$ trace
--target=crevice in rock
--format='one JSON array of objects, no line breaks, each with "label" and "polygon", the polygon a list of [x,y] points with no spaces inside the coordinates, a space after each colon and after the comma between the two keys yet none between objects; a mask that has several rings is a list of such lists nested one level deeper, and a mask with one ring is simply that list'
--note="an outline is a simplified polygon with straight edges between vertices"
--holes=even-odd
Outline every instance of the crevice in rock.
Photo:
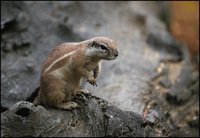
[{"label": "crevice in rock", "polygon": [[2,106],[1,107],[1,113],[2,113],[8,110],[9,109]]},{"label": "crevice in rock", "polygon": [[27,98],[27,100],[25,101],[33,102],[36,97],[38,94],[40,87],[36,88],[34,92],[32,92],[31,96]]},{"label": "crevice in rock", "polygon": [[31,112],[32,111],[28,108],[20,108],[20,109],[16,111],[16,114],[20,116],[25,117],[29,116],[29,115]]}]

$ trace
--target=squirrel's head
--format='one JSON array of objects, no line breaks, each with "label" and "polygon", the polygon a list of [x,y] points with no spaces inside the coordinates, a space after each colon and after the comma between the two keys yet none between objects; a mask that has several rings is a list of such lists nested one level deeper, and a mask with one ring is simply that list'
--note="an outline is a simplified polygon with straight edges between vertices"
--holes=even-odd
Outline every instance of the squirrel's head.
[{"label": "squirrel's head", "polygon": [[95,37],[91,39],[90,39],[88,44],[87,55],[93,56],[101,59],[110,60],[116,59],[119,53],[117,47],[117,45],[115,41],[109,38],[105,37]]}]

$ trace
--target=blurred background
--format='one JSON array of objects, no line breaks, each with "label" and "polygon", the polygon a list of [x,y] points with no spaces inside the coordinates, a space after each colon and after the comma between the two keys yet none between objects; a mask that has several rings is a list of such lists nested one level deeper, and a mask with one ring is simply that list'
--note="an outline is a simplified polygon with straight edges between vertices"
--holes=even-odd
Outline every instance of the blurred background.
[{"label": "blurred background", "polygon": [[179,41],[183,43],[187,46],[191,53],[191,55],[195,57],[199,52],[199,2],[187,1],[183,2],[170,2],[170,11],[171,15],[170,20],[170,30],[173,36]]},{"label": "blurred background", "polygon": [[149,2],[145,1],[112,1],[108,2],[100,1],[95,2],[61,1],[37,1],[24,1],[11,2],[1,1],[1,112],[5,111],[18,101],[25,100],[31,101],[39,87],[41,65],[51,50],[56,46],[64,42],[77,42],[91,38],[95,36],[106,36],[113,39],[117,42],[119,50],[119,57],[113,61],[103,61],[102,70],[97,81],[98,87],[94,87],[88,84],[84,85],[91,93],[104,99],[125,111],[132,111],[141,115],[151,123],[153,124],[156,131],[147,133],[151,136],[199,136],[199,41],[199,1],[171,1],[157,2],[153,1]]}]

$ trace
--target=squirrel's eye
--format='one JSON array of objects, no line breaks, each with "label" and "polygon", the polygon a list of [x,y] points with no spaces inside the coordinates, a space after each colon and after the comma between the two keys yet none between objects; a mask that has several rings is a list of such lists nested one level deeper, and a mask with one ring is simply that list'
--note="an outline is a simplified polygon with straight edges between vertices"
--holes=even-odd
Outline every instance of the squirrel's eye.
[{"label": "squirrel's eye", "polygon": [[102,45],[100,45],[101,49],[103,50],[107,50],[106,46]]}]

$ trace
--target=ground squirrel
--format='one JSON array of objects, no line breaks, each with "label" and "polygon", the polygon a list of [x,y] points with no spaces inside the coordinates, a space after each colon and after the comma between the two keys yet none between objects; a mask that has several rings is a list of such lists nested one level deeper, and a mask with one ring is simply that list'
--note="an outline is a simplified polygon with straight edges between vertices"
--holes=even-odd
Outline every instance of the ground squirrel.
[{"label": "ground squirrel", "polygon": [[92,85],[96,85],[96,79],[98,75],[99,71],[100,61],[101,59],[108,60],[113,60],[118,56],[118,52],[116,42],[109,38],[100,36],[102,37],[95,37],[91,39],[80,42],[74,43],[64,43],[58,46],[50,53],[48,57],[44,62],[42,68],[40,82],[40,89],[38,94],[36,98],[33,103],[36,105],[40,104],[44,106],[49,106],[64,109],[69,109],[77,107],[77,103],[71,101],[74,96],[78,93],[83,92],[87,92],[81,89],[80,88],[80,84],[83,77]]}]

